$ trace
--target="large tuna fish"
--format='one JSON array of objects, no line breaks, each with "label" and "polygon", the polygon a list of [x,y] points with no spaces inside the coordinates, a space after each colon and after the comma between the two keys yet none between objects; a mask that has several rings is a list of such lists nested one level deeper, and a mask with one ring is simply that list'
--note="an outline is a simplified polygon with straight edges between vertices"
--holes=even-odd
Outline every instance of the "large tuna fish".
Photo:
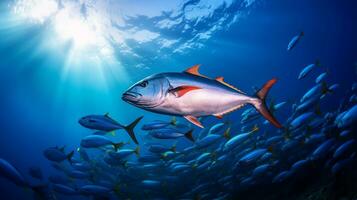
[{"label": "large tuna fish", "polygon": [[268,120],[277,127],[281,129],[281,125],[268,110],[265,104],[265,98],[270,89],[276,81],[276,79],[269,80],[256,94],[256,96],[248,96],[243,92],[223,81],[223,77],[212,79],[198,73],[199,65],[195,65],[182,73],[162,73],[150,76],[136,83],[125,92],[122,97],[123,100],[140,108],[150,111],[163,114],[182,116],[192,123],[200,127],[204,127],[197,118],[198,117],[211,115],[220,118],[224,115],[240,108],[247,104],[251,104]]}]

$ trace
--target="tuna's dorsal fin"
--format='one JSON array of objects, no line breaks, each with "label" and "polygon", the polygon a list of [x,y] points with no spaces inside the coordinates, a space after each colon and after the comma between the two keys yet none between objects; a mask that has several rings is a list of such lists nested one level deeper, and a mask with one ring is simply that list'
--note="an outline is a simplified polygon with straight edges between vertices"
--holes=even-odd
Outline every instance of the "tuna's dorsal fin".
[{"label": "tuna's dorsal fin", "polygon": [[108,111],[107,113],[104,114],[104,116],[110,118],[109,115]]},{"label": "tuna's dorsal fin", "polygon": [[231,88],[243,94],[247,94],[246,93],[231,85],[225,82],[224,83],[224,78],[222,77],[217,77],[215,80],[221,83],[226,86]]},{"label": "tuna's dorsal fin", "polygon": [[185,72],[193,75],[200,76],[205,78],[209,78],[205,76],[200,74],[199,71],[200,64],[196,64],[198,65],[195,65],[191,67],[186,70],[185,71]]},{"label": "tuna's dorsal fin", "polygon": [[183,117],[192,123],[199,127],[204,128],[200,121],[195,117],[193,116],[185,116]]}]

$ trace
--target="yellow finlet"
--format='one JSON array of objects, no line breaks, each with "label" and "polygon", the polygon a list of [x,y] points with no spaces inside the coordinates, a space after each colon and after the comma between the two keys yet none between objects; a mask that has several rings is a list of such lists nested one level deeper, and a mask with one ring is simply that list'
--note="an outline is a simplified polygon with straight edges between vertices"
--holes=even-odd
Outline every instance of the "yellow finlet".
[{"label": "yellow finlet", "polygon": [[114,130],[110,132],[109,132],[112,136],[116,136],[116,132]]},{"label": "yellow finlet", "polygon": [[231,88],[243,94],[247,94],[246,93],[231,85],[225,82],[224,83],[224,78],[222,77],[217,77],[215,80],[221,83],[226,86]]}]

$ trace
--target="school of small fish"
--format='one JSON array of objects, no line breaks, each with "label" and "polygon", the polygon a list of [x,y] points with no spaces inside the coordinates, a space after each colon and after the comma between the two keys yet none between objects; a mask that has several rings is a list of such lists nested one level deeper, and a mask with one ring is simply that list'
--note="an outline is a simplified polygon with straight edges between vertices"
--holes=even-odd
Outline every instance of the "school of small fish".
[{"label": "school of small fish", "polygon": [[[172,82],[164,82],[168,75],[152,76],[136,84],[124,94],[123,99],[132,104],[150,111],[174,115],[171,120],[154,120],[141,125],[141,134],[134,130],[144,118],[140,116],[127,125],[117,122],[107,114],[83,116],[78,122],[93,133],[81,139],[77,150],[68,150],[64,147],[50,147],[44,150],[43,154],[57,173],[46,176],[38,166],[30,167],[27,172],[31,179],[6,160],[0,158],[0,176],[21,187],[31,189],[38,199],[55,199],[59,195],[69,199],[73,196],[93,197],[97,199],[236,199],[246,192],[268,186],[278,188],[301,180],[316,173],[323,173],[327,176],[337,176],[353,168],[357,162],[356,154],[357,150],[356,136],[357,124],[357,83],[353,84],[337,109],[324,108],[322,104],[333,96],[340,86],[329,82],[329,73],[319,67],[321,63],[317,61],[303,68],[297,78],[301,80],[312,76],[312,72],[321,70],[300,100],[292,103],[287,101],[276,103],[265,96],[275,81],[263,85],[263,92],[257,92],[257,97],[249,96],[223,81],[223,78],[209,79],[198,74],[198,67],[192,68],[184,76],[184,80],[178,80],[178,74],[169,74]],[[195,109],[181,102],[181,108],[171,109],[170,105],[179,98],[191,95],[205,95],[213,91],[219,91],[214,94],[222,97],[222,109],[217,105],[212,109],[207,108],[208,101],[204,108]],[[140,88],[148,87],[153,79],[163,86],[169,87],[170,99],[162,102],[151,96],[156,101],[145,101],[137,99],[139,95],[145,100],[153,93],[140,94]],[[209,123],[206,116],[211,115],[221,118],[225,114],[242,107],[244,103],[254,105],[242,112],[241,119],[233,121],[215,119],[215,123]],[[286,49],[290,52],[302,38],[302,33],[293,38]],[[117,134],[123,129],[129,136],[129,141],[118,141]],[[190,144],[183,147],[177,144],[178,140]],[[228,102],[225,98],[237,97],[235,102]],[[171,88],[173,82],[184,84]],[[274,118],[272,114],[279,116],[281,124]],[[210,91],[203,89],[205,85],[210,85]],[[188,121],[180,120],[177,116],[185,117]]]}]

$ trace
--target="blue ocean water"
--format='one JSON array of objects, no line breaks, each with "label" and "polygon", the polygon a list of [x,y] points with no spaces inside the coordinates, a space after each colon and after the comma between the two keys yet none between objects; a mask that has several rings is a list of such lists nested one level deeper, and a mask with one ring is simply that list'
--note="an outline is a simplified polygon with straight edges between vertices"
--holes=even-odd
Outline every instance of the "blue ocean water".
[{"label": "blue ocean water", "polygon": [[[128,1],[5,1],[0,2],[0,78],[1,82],[0,115],[0,158],[7,160],[29,177],[27,171],[30,166],[40,166],[46,177],[56,172],[43,155],[44,149],[55,146],[65,146],[66,151],[76,150],[82,138],[93,133],[79,124],[78,120],[85,115],[109,113],[111,117],[123,124],[128,124],[141,115],[145,117],[135,131],[141,144],[147,143],[144,131],[140,130],[142,124],[155,120],[170,120],[172,117],[152,113],[133,106],[121,100],[122,93],[134,83],[152,74],[164,72],[180,72],[196,64],[201,64],[200,72],[209,77],[224,76],[225,81],[250,94],[254,94],[254,87],[261,87],[265,82],[274,77],[279,79],[268,95],[276,102],[286,101],[287,105],[275,115],[283,124],[291,115],[291,105],[298,102],[305,92],[314,85],[315,78],[323,72],[328,71],[328,82],[332,84],[337,83],[340,87],[325,101],[321,102],[322,112],[333,112],[337,110],[342,100],[349,97],[352,84],[357,81],[357,52],[356,3],[352,1],[324,1],[320,0],[282,1],[267,1],[263,0],[239,1],[156,1],[149,3],[145,1],[132,2]],[[32,199],[31,192],[25,191],[4,179],[0,179],[0,194],[9,199]],[[322,67],[317,67],[304,79],[298,81],[297,76],[304,67],[316,61],[320,61]],[[223,121],[230,121],[239,126],[243,109],[224,116]],[[287,46],[291,38],[303,31],[304,35],[293,50],[287,51]],[[127,141],[131,139],[122,131],[117,131],[114,141]],[[177,149],[183,149],[193,144],[183,139],[178,139]],[[212,124],[220,122],[217,118],[210,117],[203,123]],[[76,198],[80,199],[85,197],[64,197],[60,195],[59,199]],[[143,155],[147,152],[145,146],[141,146]],[[195,128],[194,137],[198,134],[200,128]],[[241,129],[235,129],[233,135],[237,134]],[[165,145],[173,142],[163,141]],[[266,128],[262,124],[261,131]],[[186,119],[179,118],[183,123]],[[131,148],[136,146],[131,142]]]}]

